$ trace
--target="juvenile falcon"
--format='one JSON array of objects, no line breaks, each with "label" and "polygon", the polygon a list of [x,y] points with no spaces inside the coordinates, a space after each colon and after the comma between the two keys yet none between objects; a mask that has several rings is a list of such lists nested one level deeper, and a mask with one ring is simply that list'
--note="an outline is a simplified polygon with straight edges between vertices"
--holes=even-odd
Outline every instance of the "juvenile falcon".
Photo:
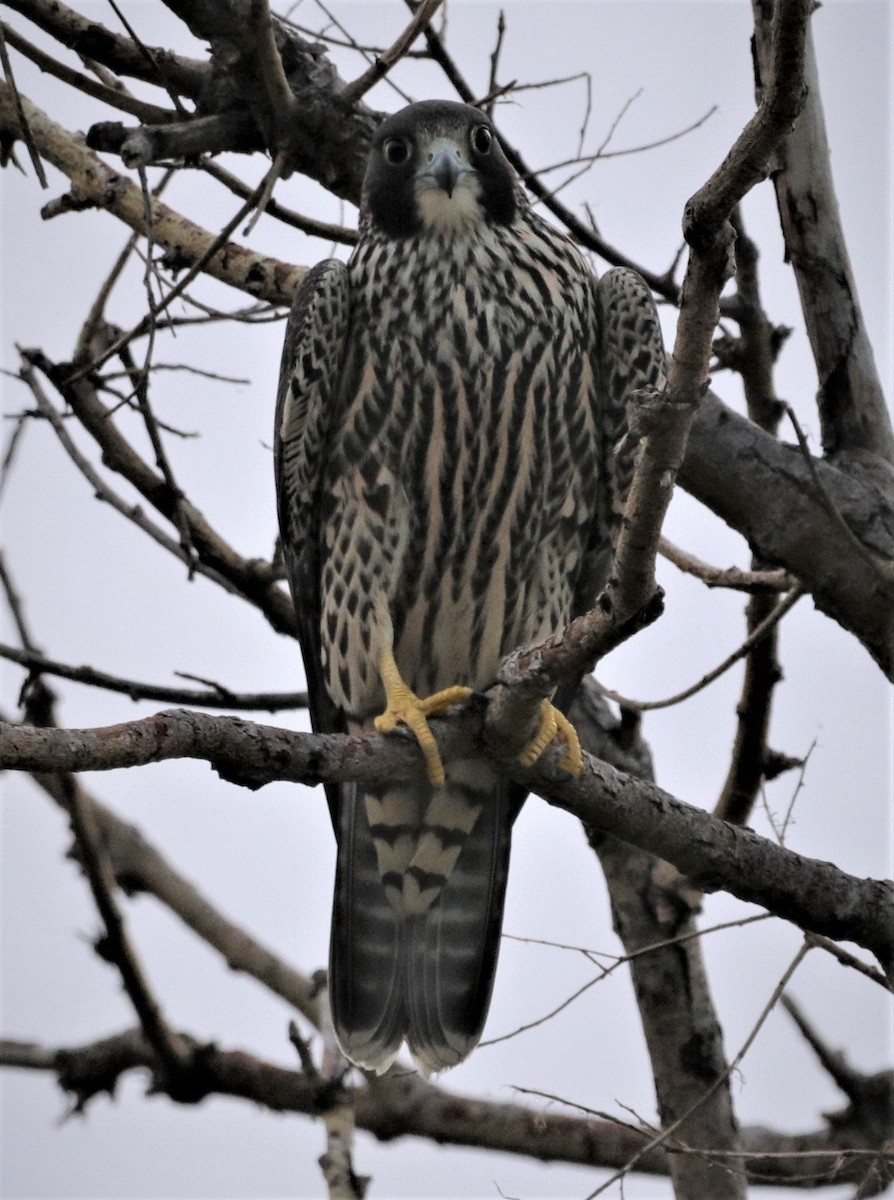
[{"label": "juvenile falcon", "polygon": [[[476,108],[434,100],[412,105],[382,123],[373,141],[363,190],[359,241],[347,265],[331,259],[309,271],[295,299],[286,333],[276,419],[277,490],[283,546],[297,617],[315,730],[329,732],[412,727],[425,756],[425,776],[387,786],[327,785],[338,846],[330,957],[330,997],[337,1036],[347,1058],[366,1069],[385,1070],[404,1041],[426,1073],[455,1065],[477,1044],[486,1017],[497,960],[512,824],[524,797],[483,756],[442,762],[426,719],[490,684],[505,653],[543,638],[591,605],[605,575],[619,502],[613,444],[623,428],[624,391],[643,379],[626,369],[632,346],[654,370],[662,360],[651,296],[633,272],[611,272],[599,286],[575,246],[530,210],[489,119]],[[557,711],[545,705],[541,733],[525,754],[531,762],[557,731],[569,770],[580,769],[576,735]]]}]

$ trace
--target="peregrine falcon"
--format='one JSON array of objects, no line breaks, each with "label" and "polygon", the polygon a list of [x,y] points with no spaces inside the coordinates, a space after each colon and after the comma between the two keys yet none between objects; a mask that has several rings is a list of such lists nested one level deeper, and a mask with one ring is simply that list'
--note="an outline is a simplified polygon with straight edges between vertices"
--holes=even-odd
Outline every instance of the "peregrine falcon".
[{"label": "peregrine falcon", "polygon": [[[611,271],[599,285],[576,246],[531,210],[489,118],[474,107],[434,100],[412,105],[384,121],[374,137],[363,189],[358,243],[348,263],[328,259],[310,270],[296,295],[284,340],[274,444],[280,527],[306,671],[313,728],[325,732],[389,731],[402,722],[414,730],[425,758],[419,780],[384,785],[326,785],[338,845],[328,988],[336,1033],[349,1061],[383,1072],[405,1040],[419,1068],[431,1073],[461,1062],[478,1042],[489,1004],[498,953],[512,824],[525,796],[482,754],[442,761],[426,720],[492,683],[501,660],[513,648],[542,639],[591,606],[606,575],[625,473],[612,454],[624,426],[625,393],[664,366],[651,294],[633,272]],[[525,753],[530,762],[556,733],[569,771],[580,769],[576,734],[557,710],[545,704],[541,732]]]}]

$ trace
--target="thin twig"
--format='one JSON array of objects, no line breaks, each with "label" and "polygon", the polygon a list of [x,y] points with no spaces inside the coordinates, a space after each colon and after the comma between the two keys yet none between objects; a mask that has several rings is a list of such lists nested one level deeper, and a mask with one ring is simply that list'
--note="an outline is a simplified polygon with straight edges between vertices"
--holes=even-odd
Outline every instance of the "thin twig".
[{"label": "thin twig", "polygon": [[[511,165],[518,175],[526,181],[526,186],[537,199],[542,200],[547,208],[564,226],[567,231],[581,246],[597,254],[611,264],[629,267],[637,271],[657,294],[676,304],[679,299],[679,288],[672,279],[658,275],[632,260],[600,237],[563,204],[552,196],[550,191],[539,179],[517,150],[505,137],[501,136],[501,144]],[[441,68],[461,99],[468,104],[475,104],[476,97],[437,33],[430,26],[424,31],[431,57]],[[404,0],[412,12],[416,10],[416,0]]]},{"label": "thin twig", "polygon": [[587,1196],[585,1200],[593,1200],[626,1175],[647,1151],[664,1144],[714,1092],[728,1080],[744,1058],[773,1009],[781,998],[786,987],[810,948],[806,941],[801,946],[778,983],[753,1028],[740,1049],[721,1075],[717,1077],[699,1100],[668,1126],[664,1127],[658,1135],[647,1142],[623,1167]]},{"label": "thin twig", "polygon": [[[814,738],[805,755],[799,761],[799,775],[788,804],[781,823],[778,823],[768,804],[765,789],[761,788],[761,793],[767,818],[775,836],[780,845],[784,845],[789,826],[792,822],[795,803],[805,784],[805,778],[807,765],[817,744]],[[719,805],[716,814],[727,819],[732,819]]]},{"label": "thin twig", "polygon": [[680,692],[662,700],[646,701],[633,700],[613,691],[606,690],[604,694],[624,707],[640,712],[670,707],[686,700],[712,683],[746,655],[781,619],[805,593],[803,586],[799,584],[777,604],[769,615],[738,648],[720,664],[694,684]]},{"label": "thin twig", "polygon": [[138,958],[127,934],[123,917],[114,896],[116,882],[89,803],[85,803],[77,783],[72,776],[66,776],[62,787],[65,804],[79,848],[81,860],[97,907],[105,927],[102,949],[103,956],[115,964],[147,1039],[174,1083],[188,1061],[188,1052],[182,1040],[175,1035],[168,1025],[159,1003],[152,993]]},{"label": "thin twig", "polygon": [[762,593],[775,594],[792,591],[797,582],[793,576],[782,568],[770,570],[747,570],[736,567],[720,568],[707,563],[676,545],[663,535],[659,543],[659,553],[680,570],[697,578],[710,588],[724,588],[754,594]]},{"label": "thin twig", "polygon": [[618,112],[613,119],[605,136],[597,149],[597,155],[599,155],[606,149],[618,128],[621,122],[631,107],[640,97],[643,93],[644,89],[641,85],[623,104]]},{"label": "thin twig", "polygon": [[18,450],[22,442],[26,425],[33,414],[24,411],[14,418],[14,424],[0,468],[0,495],[1,497],[11,476],[12,467]]},{"label": "thin twig", "polygon": [[344,87],[340,97],[346,103],[355,104],[377,83],[386,76],[389,71],[405,54],[419,35],[426,29],[443,0],[423,0],[416,9],[413,18],[393,45],[374,61],[372,65],[359,77]]},{"label": "thin twig", "polygon": [[[21,650],[0,642],[0,658],[39,672],[127,696],[132,700],[147,700],[178,705],[192,705],[210,709],[272,712],[307,708],[307,692],[277,693],[239,693],[220,686],[205,690],[168,687],[128,679],[106,673],[87,665],[75,666],[50,659],[33,649]],[[0,557],[0,578],[5,574]]]},{"label": "thin twig", "polygon": [[841,1091],[852,1100],[856,1099],[864,1077],[847,1065],[842,1052],[831,1048],[817,1031],[793,996],[786,993],[781,996],[781,1004],[797,1026],[805,1040],[813,1050],[820,1064]]},{"label": "thin twig", "polygon": [[250,218],[242,232],[245,237],[249,236],[272,200],[273,193],[276,183],[282,174],[286,160],[286,153],[284,149],[279,149],[275,155],[272,165],[265,178],[264,185]]},{"label": "thin twig", "polygon": [[859,972],[890,992],[894,992],[894,981],[889,980],[884,974],[844,949],[831,939],[823,935],[812,933],[807,933],[806,938],[811,945],[823,949],[839,960],[841,965]]},{"label": "thin twig", "polygon": [[[228,968],[249,975],[300,1012],[313,1025],[319,1024],[319,1012],[312,981],[222,913],[133,825],[124,821],[81,787],[82,801],[90,806],[119,885],[130,893],[141,892],[152,896],[222,957]],[[35,773],[32,778],[58,805],[64,805],[61,773]]]},{"label": "thin twig", "polygon": [[498,73],[499,61],[506,29],[505,15],[502,7],[498,13],[496,29],[496,39],[493,51],[490,56],[490,69],[487,98],[478,104],[492,119],[495,100],[503,90],[498,83]]},{"label": "thin twig", "polygon": [[[769,919],[774,914],[762,913],[745,918],[691,931],[644,946],[626,955],[604,955],[614,960],[607,966],[596,963],[599,973],[585,983],[558,1005],[542,1016],[518,1027],[508,1033],[479,1042],[479,1048],[494,1045],[511,1039],[549,1021],[578,999],[596,984],[601,982],[621,966],[647,955],[670,946],[681,945],[700,938],[709,933]],[[532,944],[551,945],[557,948],[575,950],[594,962],[591,956],[602,953],[597,951],[588,951],[580,947],[561,946],[536,939],[521,938],[503,934],[508,939]]]},{"label": "thin twig", "polygon": [[36,175],[41,186],[45,191],[48,187],[48,182],[42,164],[14,77],[11,61],[8,54],[6,38],[6,26],[0,21],[0,61],[6,79],[11,91],[18,118],[21,131]]},{"label": "thin twig", "polygon": [[155,75],[164,89],[168,94],[178,113],[182,116],[187,116],[186,111],[177,92],[169,83],[164,70],[157,60],[153,51],[143,43],[115,0],[107,0],[110,6],[118,17],[140,54],[149,65],[151,73]]},{"label": "thin twig", "polygon": [[97,358],[83,365],[70,376],[67,382],[71,384],[97,370],[135,338],[146,334],[151,328],[153,320],[183,293],[208,263],[226,243],[233,232],[244,218],[251,212],[266,189],[270,172],[268,172],[236,214],[220,231],[184,275],[153,308],[152,312],[143,317],[133,328],[120,336]]},{"label": "thin twig", "polygon": [[0,551],[0,582],[18,635],[26,654],[40,654],[33,638],[25,615],[23,601],[7,568],[4,554]]},{"label": "thin twig", "polygon": [[[322,0],[316,0],[317,5],[325,15],[330,22],[346,39],[345,44],[356,52],[369,64],[373,64],[384,51],[366,49],[359,43]],[[385,76],[385,81],[397,95],[403,99],[405,103],[410,103],[412,99],[406,92],[397,85],[389,74]],[[410,5],[411,11],[415,11],[414,6]],[[408,49],[407,54],[411,53]],[[325,33],[319,36],[325,36]]]},{"label": "thin twig", "polygon": [[836,506],[820,475],[813,457],[808,446],[806,437],[794,411],[790,405],[786,405],[785,409],[793,427],[800,449],[821,503],[828,513],[836,526],[845,536],[849,544],[864,560],[870,564],[885,582],[890,582],[894,577],[894,563],[883,560],[871,551],[854,533]]},{"label": "thin twig", "polygon": [[[353,245],[357,239],[357,231],[342,225],[320,221],[286,208],[271,197],[266,204],[265,212],[269,216],[313,236],[347,245]],[[245,182],[212,160],[203,159],[196,165],[202,170],[237,195],[246,198],[251,194],[251,190]]]},{"label": "thin twig", "polygon": [[[25,365],[21,368],[20,377],[29,387],[37,403],[38,410],[50,423],[63,448],[73,463],[89,482],[96,497],[109,505],[135,524],[166,550],[188,565],[188,561],[180,544],[168,535],[148,518],[141,508],[126,501],[111,488],[77,447],[66,430],[61,416],[43,391],[37,379],[27,352],[22,352]],[[240,594],[239,589],[218,572],[199,561],[194,569],[233,594]]]},{"label": "thin twig", "polygon": [[541,167],[532,172],[533,176],[541,177],[554,171],[577,165],[591,166],[596,162],[645,152],[671,143],[685,136],[699,128],[717,111],[718,106],[713,104],[701,117],[677,132],[649,142],[618,150],[608,151],[601,148],[592,154],[586,155],[579,154],[572,158]]},{"label": "thin twig", "polygon": [[9,44],[37,65],[40,70],[50,74],[85,94],[136,117],[144,124],[163,124],[179,119],[178,113],[139,99],[127,92],[96,81],[55,59],[24,38],[9,26],[3,24],[0,35],[5,35]]}]

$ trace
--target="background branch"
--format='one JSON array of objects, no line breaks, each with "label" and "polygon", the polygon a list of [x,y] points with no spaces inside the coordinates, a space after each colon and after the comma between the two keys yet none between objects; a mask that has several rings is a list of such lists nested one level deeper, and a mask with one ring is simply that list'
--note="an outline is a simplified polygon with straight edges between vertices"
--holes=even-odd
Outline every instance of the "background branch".
[{"label": "background branch", "polygon": [[[819,79],[812,39],[807,43],[805,74],[808,94],[804,111],[780,148],[773,179],[786,250],[793,267],[819,379],[818,404],[824,451],[833,458],[851,451],[877,458],[890,466],[894,463],[894,435],[864,322],[849,257],[831,173],[831,156],[827,140]],[[756,65],[760,87],[773,87],[775,66],[767,50],[771,4],[766,0],[754,0]],[[894,474],[885,471],[888,487],[894,489]]]},{"label": "background branch", "polygon": [[[38,153],[69,178],[81,201],[106,209],[139,233],[152,236],[153,241],[166,249],[180,264],[192,264],[201,259],[216,238],[156,199],[150,202],[150,219],[147,223],[145,202],[139,188],[123,176],[112,171],[87,147],[23,96],[22,104]],[[304,269],[279,262],[233,243],[228,244],[210,256],[205,268],[213,277],[272,303],[289,304],[294,289],[304,274]],[[20,128],[8,85],[0,82],[0,124],[15,129]]]},{"label": "background branch", "polygon": [[[425,1137],[441,1145],[470,1146],[533,1157],[545,1162],[561,1161],[613,1169],[623,1168],[642,1147],[648,1135],[620,1121],[567,1115],[550,1108],[537,1110],[517,1104],[489,1102],[450,1092],[414,1075],[391,1072],[358,1088],[353,1095],[356,1125],[386,1143],[407,1136]],[[757,1183],[779,1183],[814,1187],[858,1180],[865,1174],[867,1163],[893,1161],[854,1127],[832,1126],[801,1136],[779,1134],[762,1127],[743,1130],[742,1152],[750,1178]],[[99,1093],[112,1090],[122,1073],[142,1067],[153,1071],[157,1061],[143,1035],[135,1029],[93,1043],[56,1050],[21,1042],[0,1042],[0,1065],[55,1073],[62,1088],[74,1095],[77,1109],[82,1109]],[[244,1097],[272,1111],[319,1115],[319,1097],[315,1084],[304,1071],[288,1070],[247,1053],[206,1046],[194,1060],[206,1093]],[[661,1147],[640,1155],[636,1169],[651,1175],[667,1175],[669,1160]]]}]

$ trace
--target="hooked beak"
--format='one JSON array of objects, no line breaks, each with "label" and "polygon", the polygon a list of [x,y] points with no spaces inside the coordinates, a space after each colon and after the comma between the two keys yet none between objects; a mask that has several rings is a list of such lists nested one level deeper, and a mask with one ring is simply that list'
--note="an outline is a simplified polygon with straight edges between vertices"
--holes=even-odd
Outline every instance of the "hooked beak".
[{"label": "hooked beak", "polygon": [[446,192],[448,197],[452,197],[453,191],[461,175],[465,173],[467,168],[459,160],[455,151],[451,149],[442,149],[434,158],[426,174],[434,178],[440,187]]}]

